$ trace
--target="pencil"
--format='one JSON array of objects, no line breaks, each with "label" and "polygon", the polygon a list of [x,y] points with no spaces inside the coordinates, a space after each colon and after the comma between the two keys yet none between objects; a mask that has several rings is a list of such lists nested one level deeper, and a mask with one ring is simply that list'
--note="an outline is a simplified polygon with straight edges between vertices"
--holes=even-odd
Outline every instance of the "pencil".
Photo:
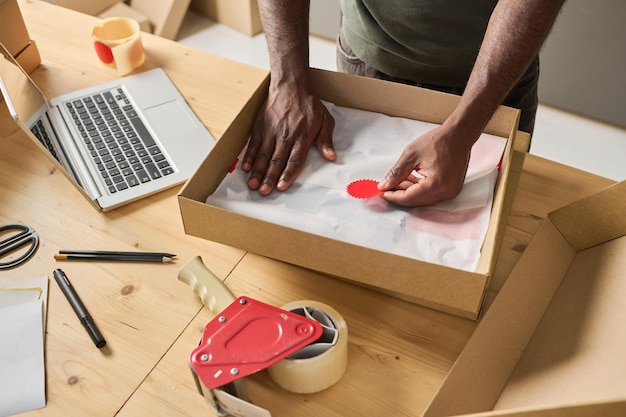
[{"label": "pencil", "polygon": [[77,250],[63,249],[59,250],[59,254],[77,255],[97,255],[130,256],[147,256],[166,257],[173,258],[177,256],[174,254],[163,252],[156,252],[124,251],[117,251],[95,250]]},{"label": "pencil", "polygon": [[131,256],[127,255],[101,254],[63,254],[59,253],[54,255],[55,260],[71,260],[94,261],[115,261],[138,262],[154,262],[167,263],[173,261],[172,257],[165,256],[143,255],[144,256],[136,255]]}]

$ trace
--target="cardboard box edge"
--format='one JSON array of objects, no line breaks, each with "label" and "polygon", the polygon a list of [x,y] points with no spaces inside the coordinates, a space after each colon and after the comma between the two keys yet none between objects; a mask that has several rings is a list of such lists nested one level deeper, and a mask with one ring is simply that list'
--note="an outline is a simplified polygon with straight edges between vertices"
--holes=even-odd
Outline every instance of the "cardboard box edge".
[{"label": "cardboard box edge", "polygon": [[506,410],[469,414],[462,417],[594,417],[598,416],[605,417],[622,417],[626,415],[626,400],[617,400],[615,401],[595,402],[549,407],[551,408],[531,408],[510,410]]},{"label": "cardboard box edge", "polygon": [[[444,382],[422,416],[425,417],[438,417],[476,413],[492,409],[506,383],[558,289],[565,274],[576,254],[574,250],[549,220],[545,220],[497,296],[448,374]],[[545,242],[549,242],[551,251],[544,250]],[[462,397],[457,394],[463,392]]]},{"label": "cardboard box edge", "polygon": [[[260,255],[337,277],[359,285],[374,288],[378,291],[393,294],[399,298],[467,318],[476,319],[482,301],[477,299],[483,295],[486,286],[487,276],[475,273],[458,270],[386,253],[338,241],[333,242],[332,249],[327,243],[327,238],[267,222],[249,218],[223,209],[212,207],[208,213],[205,203],[181,195],[178,200],[184,218],[183,223],[187,234],[239,248]],[[282,236],[281,240],[275,238],[271,247],[259,241],[250,233],[254,227],[254,234],[261,236]],[[415,270],[420,270],[420,285],[412,292],[403,291],[416,279]],[[367,263],[349,263],[344,260],[364,257],[372,261]],[[306,260],[301,257],[302,253],[308,253]],[[237,224],[236,230],[227,225]],[[395,280],[388,280],[391,275]]]},{"label": "cardboard box edge", "polygon": [[[604,217],[613,217],[612,212],[606,210],[606,206],[620,207],[623,213],[626,189],[626,182],[621,182],[556,210],[545,219],[488,311],[423,415],[425,417],[436,417],[453,415],[479,417],[513,416],[552,417],[576,416],[585,417],[592,415],[621,416],[626,412],[626,400],[622,397],[613,400],[581,402],[576,398],[569,404],[521,409],[503,409],[491,411],[508,381],[550,305],[577,254],[581,251],[626,235],[625,228],[600,227],[600,232],[591,239],[583,237],[584,245],[567,235],[595,227]],[[554,266],[560,266],[561,273],[554,270]],[[581,217],[594,221],[581,222]],[[538,292],[539,285],[545,285],[544,289]],[[463,397],[458,396],[459,389],[464,393]],[[624,220],[620,218],[620,225],[624,226]],[[531,288],[530,292],[522,287]],[[524,331],[520,332],[520,324]]]}]

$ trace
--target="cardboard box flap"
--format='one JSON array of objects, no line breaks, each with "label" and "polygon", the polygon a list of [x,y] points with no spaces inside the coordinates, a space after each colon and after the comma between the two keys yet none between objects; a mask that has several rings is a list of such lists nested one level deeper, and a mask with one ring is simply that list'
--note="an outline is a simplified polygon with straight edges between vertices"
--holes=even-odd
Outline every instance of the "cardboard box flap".
[{"label": "cardboard box flap", "polygon": [[[626,180],[612,186],[598,193],[570,204],[549,214],[549,218],[576,250],[580,250],[626,235]],[[584,219],[595,219],[592,221],[580,221]]]},{"label": "cardboard box flap", "polygon": [[[424,415],[429,417],[458,416],[524,416],[541,417],[626,415],[626,362],[623,348],[626,337],[626,309],[623,302],[626,286],[623,272],[626,268],[626,238],[623,234],[623,222],[612,222],[607,217],[622,216],[626,201],[624,184],[617,184],[602,192],[568,206],[553,213],[561,224],[553,225],[552,216],[545,220],[452,368]],[[581,249],[572,246],[563,232],[571,228],[589,231],[599,224],[602,232],[585,241]],[[605,205],[611,206],[614,210],[602,210]]]},{"label": "cardboard box flap", "polygon": [[547,407],[557,404],[588,402],[592,403],[626,398],[626,363],[623,344],[626,340],[626,311],[623,300],[626,293],[626,280],[623,272],[626,268],[626,236],[578,252],[563,280],[557,293],[552,300],[515,370],[493,409],[513,409],[525,407]]},{"label": "cardboard box flap", "polygon": [[[254,117],[265,99],[269,83],[269,74],[251,96],[224,133],[218,139],[204,163],[200,165],[190,179],[185,183],[178,196],[183,196],[192,200],[204,202],[215,191],[231,168],[247,141]],[[220,177],[213,174],[217,172],[222,173]],[[236,142],[239,146],[231,146]],[[212,163],[207,163],[208,159]]]},{"label": "cardboard box flap", "polygon": [[425,417],[439,417],[481,412],[492,409],[521,357],[559,286],[576,253],[558,231],[550,222],[545,222],[527,248],[518,263],[522,268],[515,268],[452,368],[446,379],[424,414]]}]

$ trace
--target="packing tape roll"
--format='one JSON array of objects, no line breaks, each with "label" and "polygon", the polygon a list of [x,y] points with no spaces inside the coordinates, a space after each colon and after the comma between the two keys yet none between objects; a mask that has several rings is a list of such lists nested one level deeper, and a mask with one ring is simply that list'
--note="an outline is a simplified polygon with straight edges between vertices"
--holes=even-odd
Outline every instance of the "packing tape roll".
[{"label": "packing tape roll", "polygon": [[137,21],[123,17],[112,17],[101,20],[92,27],[92,38],[94,42],[94,47],[99,59],[104,63],[111,66],[116,67],[120,76],[126,75],[136,68],[143,64],[145,60],[145,55],[142,43],[140,27]]},{"label": "packing tape roll", "polygon": [[348,331],[346,323],[342,316],[333,307],[314,301],[304,300],[289,303],[282,307],[283,309],[312,318],[321,324],[324,330],[323,335],[318,341],[299,350],[291,356],[276,363],[268,368],[268,372],[272,380],[282,388],[288,391],[301,394],[310,394],[326,389],[340,380],[346,370],[348,358]]}]

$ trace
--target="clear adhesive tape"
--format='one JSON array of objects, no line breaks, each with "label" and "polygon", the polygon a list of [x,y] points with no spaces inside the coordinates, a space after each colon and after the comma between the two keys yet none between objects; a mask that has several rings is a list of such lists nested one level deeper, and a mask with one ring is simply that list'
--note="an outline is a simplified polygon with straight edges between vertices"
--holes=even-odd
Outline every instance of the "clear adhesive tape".
[{"label": "clear adhesive tape", "polygon": [[96,54],[101,61],[109,66],[116,67],[120,76],[126,75],[144,63],[145,57],[141,36],[140,26],[135,20],[123,17],[111,17],[98,21],[92,28],[92,37]]},{"label": "clear adhesive tape", "polygon": [[332,307],[315,301],[305,300],[288,303],[281,308],[313,319],[319,322],[323,328],[323,335],[315,342],[299,350],[290,356],[269,367],[268,372],[272,380],[283,389],[294,393],[307,394],[314,393],[326,389],[340,380],[346,370],[348,358],[348,332],[346,323],[342,316]]}]

